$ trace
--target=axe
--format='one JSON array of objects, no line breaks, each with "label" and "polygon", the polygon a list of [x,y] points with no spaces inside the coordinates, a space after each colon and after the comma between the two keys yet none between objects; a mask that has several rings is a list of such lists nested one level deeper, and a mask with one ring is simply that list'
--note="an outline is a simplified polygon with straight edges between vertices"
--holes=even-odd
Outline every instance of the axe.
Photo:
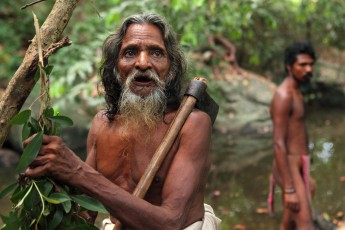
[{"label": "axe", "polygon": [[[164,159],[174,142],[178,134],[182,128],[186,120],[193,109],[195,107],[207,113],[211,117],[212,124],[215,122],[219,107],[215,101],[208,95],[206,91],[207,85],[207,81],[205,78],[195,77],[190,83],[184,95],[184,97],[178,110],[170,126],[152,158],[139,182],[134,191],[133,195],[140,198],[144,198],[145,195],[152,182],[154,177],[159,169]],[[121,230],[121,223],[117,220],[115,224],[114,230]]]}]

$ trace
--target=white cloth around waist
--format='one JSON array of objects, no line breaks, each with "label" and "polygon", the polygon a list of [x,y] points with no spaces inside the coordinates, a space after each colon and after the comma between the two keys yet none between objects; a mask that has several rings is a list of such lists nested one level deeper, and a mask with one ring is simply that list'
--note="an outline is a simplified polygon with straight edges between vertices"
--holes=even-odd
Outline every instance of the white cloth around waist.
[{"label": "white cloth around waist", "polygon": [[[214,213],[213,208],[209,205],[204,203],[204,207],[205,211],[203,219],[192,224],[183,230],[219,230],[220,228],[221,219],[218,218]],[[101,230],[113,230],[115,225],[111,222],[110,218],[107,218],[103,220]]]}]

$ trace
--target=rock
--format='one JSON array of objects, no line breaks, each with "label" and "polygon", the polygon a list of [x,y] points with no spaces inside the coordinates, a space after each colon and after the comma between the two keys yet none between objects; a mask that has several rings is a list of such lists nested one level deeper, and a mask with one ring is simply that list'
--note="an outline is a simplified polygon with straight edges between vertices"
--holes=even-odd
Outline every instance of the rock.
[{"label": "rock", "polygon": [[241,75],[225,75],[225,79],[216,81],[215,83],[223,96],[223,100],[220,105],[220,112],[215,124],[215,129],[223,133],[230,132],[238,132],[243,134],[254,133],[266,133],[271,131],[271,121],[269,111],[269,106],[271,102],[276,85],[263,77],[254,74],[247,71],[241,70]]},{"label": "rock", "polygon": [[86,146],[88,131],[88,129],[77,126],[72,126],[74,127],[67,127],[63,128],[61,132],[61,136],[64,141],[68,147],[74,151],[77,155],[78,154],[84,161],[86,157]]},{"label": "rock", "polygon": [[19,157],[18,153],[10,149],[5,148],[1,148],[0,151],[0,166],[5,167],[11,167],[17,165],[17,164],[19,161]]}]

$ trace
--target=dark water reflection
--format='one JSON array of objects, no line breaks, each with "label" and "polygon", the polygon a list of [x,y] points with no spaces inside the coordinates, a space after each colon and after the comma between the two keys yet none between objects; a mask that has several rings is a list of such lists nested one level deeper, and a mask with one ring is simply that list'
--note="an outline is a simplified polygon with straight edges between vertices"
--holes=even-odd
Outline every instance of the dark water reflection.
[{"label": "dark water reflection", "polygon": [[[268,178],[273,157],[270,134],[265,134],[254,136],[245,135],[237,136],[226,136],[219,134],[215,134],[213,139],[212,152],[213,164],[209,178],[206,201],[213,206],[217,215],[223,220],[222,225],[222,230],[235,229],[258,230],[277,230],[281,216],[282,210],[279,188],[275,196],[276,202],[275,207],[276,213],[274,217],[270,217],[265,212],[268,187]],[[312,170],[312,175],[316,180],[318,188],[317,194],[313,202],[313,206],[317,210],[328,213],[332,219],[339,211],[345,211],[345,182],[340,179],[345,176],[345,111],[311,111],[308,115],[308,125],[311,153],[313,157]],[[14,168],[1,167],[0,172],[0,190],[15,180]],[[11,206],[9,200],[0,200],[0,214],[7,214]]]}]

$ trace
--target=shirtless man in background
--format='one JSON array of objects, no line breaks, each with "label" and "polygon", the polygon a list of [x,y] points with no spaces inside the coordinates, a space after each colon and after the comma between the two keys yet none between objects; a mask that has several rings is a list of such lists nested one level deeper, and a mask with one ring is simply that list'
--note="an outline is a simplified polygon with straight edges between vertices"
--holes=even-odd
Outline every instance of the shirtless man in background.
[{"label": "shirtless man in background", "polygon": [[287,75],[276,91],[272,101],[270,110],[273,123],[273,143],[275,159],[273,165],[273,180],[281,187],[282,191],[283,207],[283,216],[280,228],[282,230],[296,229],[301,230],[314,230],[312,211],[310,205],[310,163],[307,132],[305,124],[305,111],[303,99],[300,89],[301,85],[309,82],[312,77],[313,66],[316,58],[313,48],[309,42],[305,41],[301,41],[293,44],[285,50],[285,68]]}]

